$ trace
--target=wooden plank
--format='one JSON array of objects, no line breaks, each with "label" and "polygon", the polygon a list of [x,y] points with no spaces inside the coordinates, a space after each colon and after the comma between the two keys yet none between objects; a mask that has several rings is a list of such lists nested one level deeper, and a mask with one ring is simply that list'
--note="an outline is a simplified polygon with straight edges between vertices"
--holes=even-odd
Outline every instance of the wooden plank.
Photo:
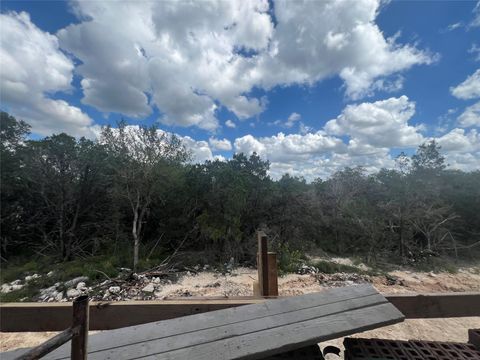
[{"label": "wooden plank", "polygon": [[129,343],[136,342],[147,341],[151,339],[158,339],[160,334],[167,334],[171,336],[183,334],[194,331],[198,331],[206,329],[215,329],[224,325],[234,324],[251,320],[288,313],[294,310],[306,309],[339,302],[378,294],[374,288],[370,286],[354,286],[356,287],[333,289],[320,293],[306,295],[299,297],[286,298],[276,301],[271,300],[265,303],[256,304],[220,311],[216,311],[178,319],[165,321],[122,329],[117,330],[114,334],[116,339],[109,341],[114,337],[109,335],[109,339],[95,339],[96,343],[92,343],[92,349],[106,349],[113,346],[118,346],[125,344],[123,339],[128,339]]},{"label": "wooden plank", "polygon": [[[190,315],[255,303],[261,303],[265,299],[250,299],[241,300],[202,300],[146,301],[104,302],[92,302],[90,306],[90,330],[107,330],[147,323],[149,322],[170,319]],[[71,303],[5,303],[0,305],[0,331],[9,332],[34,331],[61,331],[70,326],[72,308]]]},{"label": "wooden plank", "polygon": [[[261,303],[266,300],[252,297],[241,297],[239,298],[190,298],[186,300],[175,299],[152,301],[129,301],[109,303],[97,302],[92,302],[90,308],[90,330],[106,330],[141,324],[211,311],[257,303]],[[480,292],[464,292],[462,293],[407,294],[398,294],[384,295],[389,301],[403,312],[406,318],[426,318],[467,317],[480,316]],[[62,331],[70,326],[71,303],[2,303],[0,307],[0,331],[8,332],[29,331]]]},{"label": "wooden plank", "polygon": [[[153,325],[149,330],[149,334],[154,334],[156,338],[131,344],[131,340],[121,334],[121,340],[130,342],[124,346],[117,345],[112,349],[107,349],[103,351],[95,351],[89,352],[89,359],[123,359],[128,358],[128,354],[135,354],[139,357],[147,356],[218,341],[251,333],[263,334],[264,331],[276,328],[283,331],[283,327],[296,323],[310,320],[355,309],[359,309],[387,303],[383,296],[377,294],[320,306],[282,313],[275,315],[208,328],[196,331],[178,333],[172,336],[169,332],[163,334],[157,331]],[[102,347],[111,346],[102,341]],[[199,320],[188,319],[193,324]],[[103,336],[108,340],[111,336]]]},{"label": "wooden plank", "polygon": [[[120,329],[91,337],[89,341],[89,352],[102,350],[115,347],[157,339],[166,336],[182,335],[196,331],[212,329],[216,332],[216,328],[230,324],[234,324],[266,317],[285,314],[300,309],[307,309],[347,301],[358,298],[363,298],[375,295],[383,299],[370,284],[329,290],[321,293],[310,294],[299,297],[284,298],[280,300],[271,300],[265,303],[254,304],[221,311],[216,311],[170,320]],[[53,354],[68,354],[68,344],[66,346],[58,350]]]},{"label": "wooden plank", "polygon": [[460,317],[467,317],[480,316],[480,292],[464,292],[466,293],[428,294],[398,294],[386,295],[386,298],[402,312],[408,318],[437,318]]},{"label": "wooden plank", "polygon": [[[379,305],[335,314],[289,325],[279,328],[273,328],[265,331],[249,333],[242,336],[233,337],[223,340],[202,344],[165,353],[157,354],[145,357],[144,359],[163,359],[176,360],[191,359],[200,360],[235,359],[258,359],[296,349],[320,342],[396,323],[403,320],[403,315],[390,304],[386,303]],[[133,353],[131,359],[136,357]]]},{"label": "wooden plank", "polygon": [[268,240],[266,234],[262,231],[257,232],[258,242],[258,254],[257,258],[258,276],[259,285],[261,292],[261,296],[269,296],[269,287],[268,264]]},{"label": "wooden plank", "polygon": [[268,296],[278,296],[278,282],[277,261],[277,257],[276,253],[272,252],[268,252],[268,279],[269,277],[268,284]]}]

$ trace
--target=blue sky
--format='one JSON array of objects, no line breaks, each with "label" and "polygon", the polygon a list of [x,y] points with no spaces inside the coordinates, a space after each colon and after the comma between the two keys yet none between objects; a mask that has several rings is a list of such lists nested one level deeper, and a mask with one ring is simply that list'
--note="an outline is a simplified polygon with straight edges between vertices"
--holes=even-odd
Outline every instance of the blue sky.
[{"label": "blue sky", "polygon": [[272,162],[272,177],[287,172],[308,178],[324,177],[345,166],[363,165],[370,171],[394,166],[394,157],[401,151],[412,152],[421,143],[434,138],[440,143],[451,167],[466,170],[480,169],[480,4],[474,1],[407,1],[348,0],[295,2],[274,1],[200,2],[190,6],[185,2],[2,1],[1,33],[1,108],[30,123],[35,137],[65,131],[76,136],[97,137],[99,125],[112,124],[124,117],[131,125],[158,122],[162,129],[179,134],[198,160],[230,158],[234,152],[256,152]]}]

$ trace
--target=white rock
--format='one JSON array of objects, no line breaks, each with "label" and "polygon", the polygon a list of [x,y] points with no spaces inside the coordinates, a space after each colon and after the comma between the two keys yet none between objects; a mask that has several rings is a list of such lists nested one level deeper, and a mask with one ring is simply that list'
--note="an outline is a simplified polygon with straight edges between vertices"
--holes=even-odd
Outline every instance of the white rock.
[{"label": "white rock", "polygon": [[81,291],[80,291],[76,289],[69,289],[66,294],[68,298],[73,298],[78,296],[81,295]]},{"label": "white rock", "polygon": [[29,282],[29,281],[42,277],[38,274],[34,274],[30,276],[26,276],[25,279],[25,281]]},{"label": "white rock", "polygon": [[55,297],[55,300],[58,301],[62,301],[63,299],[63,292],[59,292]]},{"label": "white rock", "polygon": [[54,275],[54,271],[51,271],[47,273],[47,276],[50,277]]},{"label": "white rock", "polygon": [[25,286],[21,284],[15,284],[11,286],[11,291],[14,291],[22,289]]},{"label": "white rock", "polygon": [[12,291],[11,285],[7,283],[3,283],[5,284],[2,284],[0,291],[2,293],[8,293]]},{"label": "white rock", "polygon": [[80,276],[80,277],[75,278],[66,282],[65,281],[65,286],[68,287],[72,287],[76,286],[79,282],[84,282],[88,281],[88,277],[84,276]]},{"label": "white rock", "polygon": [[118,286],[112,286],[108,289],[109,293],[114,294],[118,294],[120,291],[120,287]]},{"label": "white rock", "polygon": [[153,279],[153,283],[158,284],[160,283],[160,278],[158,277],[154,277]]},{"label": "white rock", "polygon": [[87,290],[86,283],[84,282],[79,282],[76,287],[77,290],[83,291]]},{"label": "white rock", "polygon": [[16,280],[10,283],[12,285],[20,285],[21,284],[21,280]]},{"label": "white rock", "polygon": [[55,285],[48,288],[45,288],[40,290],[40,293],[43,295],[51,296],[52,293],[56,292],[56,287]]},{"label": "white rock", "polygon": [[149,284],[145,286],[142,290],[143,292],[147,292],[151,293],[155,291],[155,288],[153,284]]}]

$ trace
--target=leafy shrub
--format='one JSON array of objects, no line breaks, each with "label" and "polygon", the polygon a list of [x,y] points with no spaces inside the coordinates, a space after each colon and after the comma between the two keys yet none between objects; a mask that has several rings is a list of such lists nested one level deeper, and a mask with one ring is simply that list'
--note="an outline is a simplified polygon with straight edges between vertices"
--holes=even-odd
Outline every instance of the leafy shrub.
[{"label": "leafy shrub", "polygon": [[288,243],[285,243],[277,246],[277,257],[279,274],[282,275],[288,273],[295,273],[304,261],[305,258],[303,254],[300,250],[291,249]]}]

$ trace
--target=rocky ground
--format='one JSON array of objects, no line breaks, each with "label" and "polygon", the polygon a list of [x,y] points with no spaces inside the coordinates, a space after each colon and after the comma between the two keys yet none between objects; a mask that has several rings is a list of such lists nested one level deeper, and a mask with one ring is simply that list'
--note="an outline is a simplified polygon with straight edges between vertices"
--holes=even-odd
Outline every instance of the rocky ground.
[{"label": "rocky ground", "polygon": [[[88,284],[88,278],[80,277],[41,290],[35,301],[69,301],[80,294],[88,293],[93,300],[104,301],[144,300],[189,297],[220,297],[252,296],[252,282],[257,279],[256,269],[241,267],[223,273],[204,268],[196,267],[188,270],[178,271],[153,271],[140,274],[133,274],[124,268],[124,274],[117,279],[109,279],[97,284]],[[353,273],[322,274],[312,267],[304,266],[299,269],[297,274],[289,274],[279,278],[279,295],[284,296],[291,296],[320,291],[329,288],[368,282],[383,293],[480,291],[480,266],[472,266],[459,269],[457,273],[439,272],[417,272],[406,270],[397,270],[376,276]],[[409,320],[403,323],[362,334],[363,336],[405,339],[416,338],[444,341],[466,341],[467,328],[480,327],[480,318],[457,319]],[[34,345],[43,341],[55,333],[0,333],[0,351]],[[23,286],[34,278],[47,275],[34,274],[7,284],[3,284],[0,291],[4,292],[13,291]],[[333,261],[350,264],[349,259],[329,259]],[[341,346],[341,340],[334,340],[332,344]],[[364,265],[356,265],[363,271],[368,270]]]},{"label": "rocky ground", "polygon": [[[257,269],[241,267],[223,273],[205,268],[196,267],[185,271],[155,271],[138,274],[132,274],[126,268],[123,276],[113,279],[107,279],[100,283],[87,285],[89,279],[85,277],[78,277],[62,283],[58,282],[51,286],[40,290],[39,294],[33,299],[22,299],[26,301],[39,301],[43,302],[68,301],[82,294],[89,294],[92,300],[101,301],[146,300],[199,296],[220,296],[224,297],[247,296],[252,295],[252,283],[257,277]],[[439,272],[417,272],[406,270],[396,270],[377,276],[353,273],[345,273],[325,274],[310,266],[301,266],[296,274],[289,274],[279,278],[279,292],[281,296],[290,296],[319,291],[326,288],[351,285],[361,283],[371,283],[380,291],[386,293],[419,292],[480,291],[480,271],[479,267],[460,268],[457,273]],[[6,293],[20,289],[30,281],[46,275],[33,274],[1,286],[0,291]]]}]

